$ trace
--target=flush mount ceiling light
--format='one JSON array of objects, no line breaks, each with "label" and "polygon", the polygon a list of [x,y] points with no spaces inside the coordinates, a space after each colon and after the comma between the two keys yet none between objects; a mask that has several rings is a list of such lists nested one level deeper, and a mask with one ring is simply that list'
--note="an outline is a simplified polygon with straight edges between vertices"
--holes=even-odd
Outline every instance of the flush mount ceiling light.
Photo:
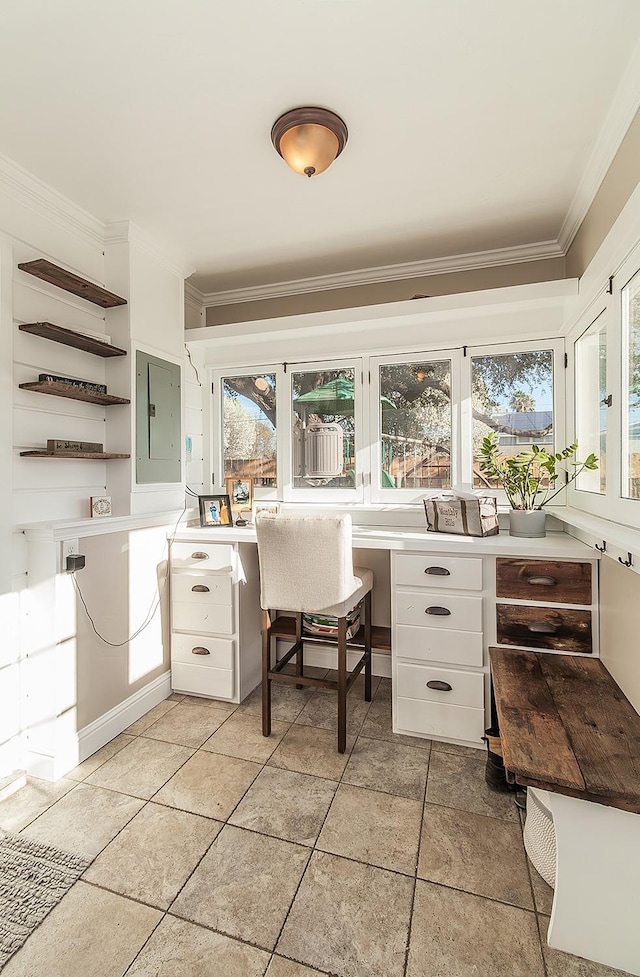
[{"label": "flush mount ceiling light", "polygon": [[316,107],[299,107],[285,113],[277,119],[272,128],[271,137],[275,149],[295,172],[311,177],[325,171],[342,151],[347,142],[348,131],[345,123],[338,115],[327,109]]}]

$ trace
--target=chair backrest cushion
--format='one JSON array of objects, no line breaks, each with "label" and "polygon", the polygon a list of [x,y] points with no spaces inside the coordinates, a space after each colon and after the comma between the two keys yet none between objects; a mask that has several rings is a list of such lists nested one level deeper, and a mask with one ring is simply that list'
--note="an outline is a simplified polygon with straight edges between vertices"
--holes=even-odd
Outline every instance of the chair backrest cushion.
[{"label": "chair backrest cushion", "polygon": [[348,599],[358,586],[353,575],[352,548],[352,525],[350,516],[304,515],[272,514],[264,512],[257,514],[256,525],[261,583],[261,605],[263,609],[315,612]]}]

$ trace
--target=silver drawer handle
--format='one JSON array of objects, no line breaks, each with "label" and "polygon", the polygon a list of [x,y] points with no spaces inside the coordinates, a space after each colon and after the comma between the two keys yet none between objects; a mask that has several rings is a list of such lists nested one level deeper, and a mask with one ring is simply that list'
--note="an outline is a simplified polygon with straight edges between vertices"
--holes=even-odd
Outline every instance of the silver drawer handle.
[{"label": "silver drawer handle", "polygon": [[452,691],[452,687],[449,683],[439,680],[433,680],[426,683],[426,687],[433,690],[445,692],[449,692]]},{"label": "silver drawer handle", "polygon": [[446,576],[450,575],[450,570],[443,567],[437,566],[430,566],[432,567],[427,567],[424,571],[425,574],[431,575]]},{"label": "silver drawer handle", "polygon": [[528,626],[528,631],[534,633],[551,634],[555,634],[558,630],[557,626],[543,622],[534,622]]},{"label": "silver drawer handle", "polygon": [[558,582],[556,578],[549,576],[542,575],[540,576],[531,576],[526,579],[529,585],[536,586],[556,586]]},{"label": "silver drawer handle", "polygon": [[191,554],[191,558],[197,560],[205,560],[209,559],[209,555],[202,551],[197,551]]},{"label": "silver drawer handle", "polygon": [[199,585],[195,585],[191,588],[192,592],[199,593],[209,593],[211,589],[207,586],[202,584],[197,584]]},{"label": "silver drawer handle", "polygon": [[192,649],[192,654],[202,656],[211,654],[207,648],[201,646],[197,646]]},{"label": "silver drawer handle", "polygon": [[425,613],[429,615],[442,616],[447,616],[451,614],[451,612],[448,608],[441,606],[430,606],[425,609]]}]

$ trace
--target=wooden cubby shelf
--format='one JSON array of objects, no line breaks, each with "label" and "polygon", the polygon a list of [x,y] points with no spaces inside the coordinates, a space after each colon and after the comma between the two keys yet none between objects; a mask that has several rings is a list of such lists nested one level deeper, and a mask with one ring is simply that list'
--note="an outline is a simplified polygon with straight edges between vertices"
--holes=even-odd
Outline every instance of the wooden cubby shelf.
[{"label": "wooden cubby shelf", "polygon": [[127,300],[85,279],[84,279],[45,259],[37,259],[32,261],[18,264],[18,268],[25,272],[86,300],[105,309],[126,305]]},{"label": "wooden cubby shelf", "polygon": [[48,458],[106,460],[115,459],[129,459],[131,454],[100,452],[61,452],[50,452],[45,449],[40,450],[29,450],[20,452],[20,457],[31,457]]},{"label": "wooden cubby shelf", "polygon": [[48,322],[36,322],[19,324],[19,330],[62,344],[82,350],[104,358],[123,356],[127,355],[127,351],[110,344],[67,328]]},{"label": "wooden cubby shelf", "polygon": [[[391,628],[372,625],[372,650],[378,653],[391,654]],[[295,641],[295,618],[279,615],[273,624],[271,630],[272,637]],[[304,634],[305,641],[324,643],[332,640],[320,635]],[[361,626],[357,634],[349,644],[364,645],[364,626]]]},{"label": "wooden cubby shelf", "polygon": [[103,406],[118,405],[125,405],[130,403],[129,399],[117,397],[109,394],[104,394],[53,381],[35,381],[19,384],[19,388],[41,393],[81,401]]}]

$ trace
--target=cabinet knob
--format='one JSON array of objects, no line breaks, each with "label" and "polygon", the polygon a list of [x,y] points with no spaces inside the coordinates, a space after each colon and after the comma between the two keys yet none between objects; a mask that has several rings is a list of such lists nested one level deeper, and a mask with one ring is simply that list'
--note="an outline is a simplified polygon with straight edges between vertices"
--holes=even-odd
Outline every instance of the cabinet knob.
[{"label": "cabinet knob", "polygon": [[192,586],[191,591],[197,593],[206,593],[210,592],[210,588],[207,586],[202,584],[199,584]]},{"label": "cabinet knob", "polygon": [[451,612],[448,608],[441,606],[434,605],[436,606],[430,606],[425,609],[425,613],[429,615],[442,616],[447,616],[451,614]]},{"label": "cabinet knob", "polygon": [[544,622],[535,622],[528,625],[528,631],[533,633],[554,634],[558,631],[558,627],[552,624]]},{"label": "cabinet knob", "polygon": [[192,649],[192,654],[202,656],[210,654],[210,650],[202,646],[197,646]]},{"label": "cabinet knob", "polygon": [[452,691],[452,687],[449,683],[439,680],[431,680],[426,683],[426,687],[433,690],[445,692],[449,692]]},{"label": "cabinet knob", "polygon": [[557,579],[552,576],[544,575],[538,576],[529,576],[527,579],[528,584],[534,586],[556,586],[558,582]]},{"label": "cabinet knob", "polygon": [[192,553],[191,558],[197,560],[205,560],[209,558],[208,554],[202,551],[196,551]]},{"label": "cabinet knob", "polygon": [[446,568],[438,566],[430,566],[425,569],[423,573],[430,575],[446,576],[450,575],[450,571]]}]

